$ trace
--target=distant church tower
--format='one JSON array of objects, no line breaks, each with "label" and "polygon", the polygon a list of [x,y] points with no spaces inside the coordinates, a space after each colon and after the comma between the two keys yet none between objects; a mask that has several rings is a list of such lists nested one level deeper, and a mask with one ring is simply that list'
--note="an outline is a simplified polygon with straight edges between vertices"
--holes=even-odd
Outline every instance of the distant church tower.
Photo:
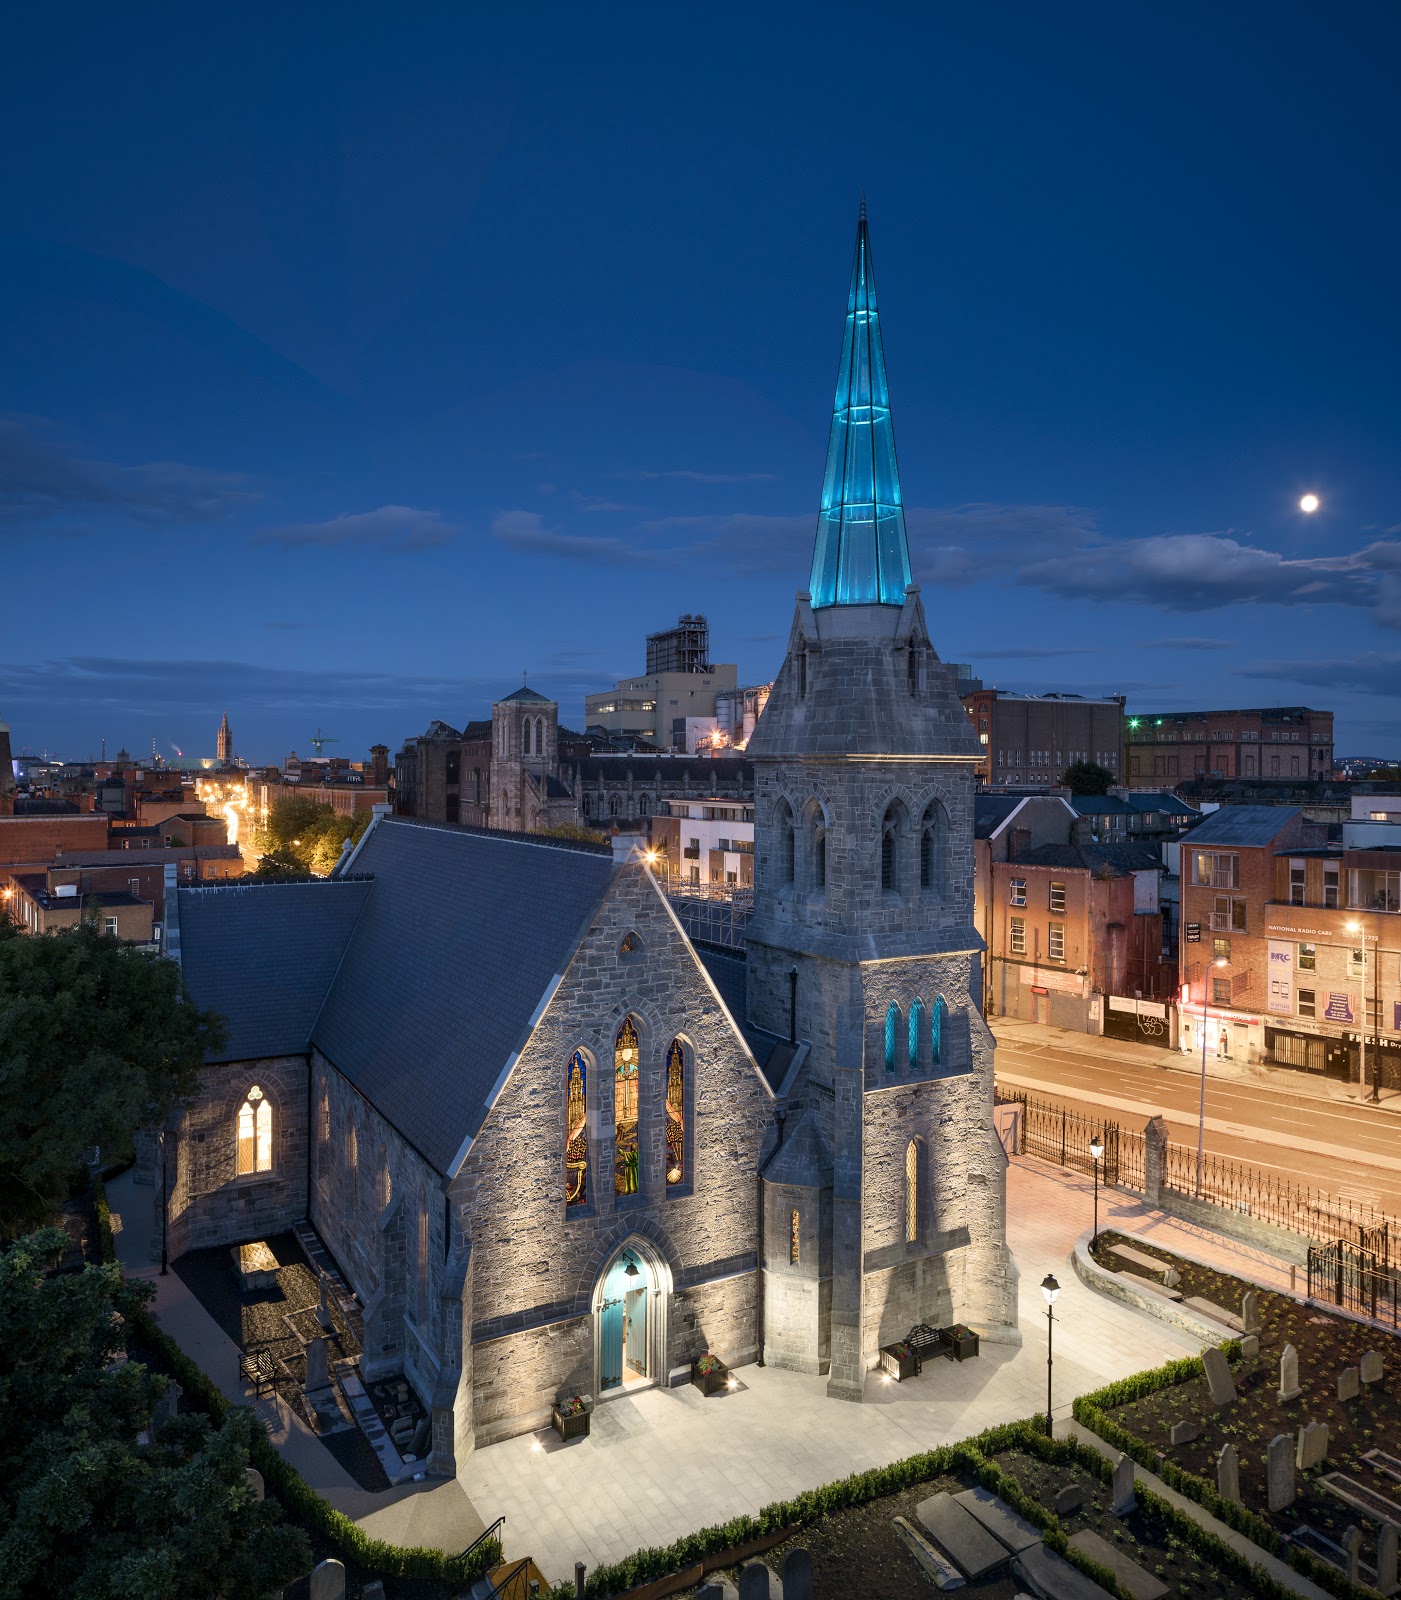
[{"label": "distant church tower", "polygon": [[226,710],[222,719],[217,738],[217,759],[222,766],[231,763],[233,753],[232,735]]},{"label": "distant church tower", "polygon": [[549,778],[558,774],[558,704],[524,685],[514,693],[492,704],[493,746],[491,764],[489,826],[521,833],[550,825]]},{"label": "distant church tower", "polygon": [[1005,1159],[993,1126],[993,1041],[981,1014],[979,938],[973,916],[973,796],[981,746],[956,693],[954,675],[932,648],[918,588],[912,584],[864,202],[861,208],[810,584],[799,596],[785,660],[748,748],[756,784],[755,907],[748,947],[748,1010],[753,1022],[786,1039],[792,1022],[811,1050],[789,1099],[785,1141],[766,1168],[765,1359],[828,1374],[828,1394],[858,1401],[880,1346],[902,1338],[914,1324],[966,1322],[989,1338],[1016,1341],[1016,1272],[1005,1243]]}]

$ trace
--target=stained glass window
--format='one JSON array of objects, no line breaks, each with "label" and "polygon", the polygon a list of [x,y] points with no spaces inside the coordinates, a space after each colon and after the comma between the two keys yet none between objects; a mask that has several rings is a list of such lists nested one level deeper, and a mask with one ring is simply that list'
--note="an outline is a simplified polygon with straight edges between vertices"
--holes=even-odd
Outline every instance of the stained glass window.
[{"label": "stained glass window", "polygon": [[895,1072],[896,1041],[899,1022],[899,1008],[893,1004],[887,1009],[884,1032],[884,1063],[886,1072],[891,1073]]},{"label": "stained glass window", "polygon": [[919,1039],[924,1011],[923,1002],[917,999],[911,1005],[908,1028],[908,1064],[911,1071],[916,1070],[919,1057]]},{"label": "stained glass window", "polygon": [[639,1047],[638,1034],[631,1018],[626,1018],[619,1030],[615,1043],[614,1111],[615,1115],[615,1193],[619,1195],[635,1194],[639,1191],[638,1108],[638,1089]]},{"label": "stained glass window", "polygon": [[933,1062],[937,1064],[941,1058],[941,1044],[942,1022],[946,1008],[944,999],[941,994],[935,1001],[931,1014],[931,1053]]},{"label": "stained glass window", "polygon": [[911,1139],[907,1145],[905,1165],[905,1185],[904,1202],[906,1243],[916,1242],[918,1238],[919,1149],[917,1140]]},{"label": "stained glass window", "polygon": [[261,1089],[255,1085],[250,1090],[238,1113],[237,1140],[237,1175],[241,1176],[272,1171],[272,1115],[270,1105]]},{"label": "stained glass window", "polygon": [[387,1208],[392,1198],[392,1181],[385,1146],[381,1143],[378,1153],[376,1191],[376,1208],[380,1214]]},{"label": "stained glass window", "polygon": [[419,1322],[427,1323],[429,1308],[429,1223],[426,1187],[420,1183],[418,1191],[417,1238],[417,1311]]},{"label": "stained glass window", "polygon": [[352,1215],[358,1212],[359,1190],[358,1155],[358,1140],[356,1130],[352,1122],[347,1125],[345,1144],[345,1159],[350,1178],[351,1192],[351,1209]]},{"label": "stained glass window", "polygon": [[666,1120],[667,1162],[666,1180],[668,1184],[680,1184],[685,1178],[685,1052],[682,1042],[679,1038],[672,1041],[667,1053]]},{"label": "stained glass window", "polygon": [[567,1208],[587,1204],[588,1144],[586,1108],[587,1062],[582,1053],[575,1051],[568,1070],[566,1108],[565,1181]]},{"label": "stained glass window", "polygon": [[794,1208],[791,1213],[790,1226],[790,1264],[795,1265],[799,1263],[800,1257],[800,1211]]}]

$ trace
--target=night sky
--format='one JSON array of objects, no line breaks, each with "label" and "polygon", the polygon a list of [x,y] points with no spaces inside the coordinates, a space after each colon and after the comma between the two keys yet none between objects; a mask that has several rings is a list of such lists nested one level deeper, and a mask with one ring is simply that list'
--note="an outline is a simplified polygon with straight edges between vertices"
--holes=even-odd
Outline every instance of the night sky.
[{"label": "night sky", "polygon": [[90,5],[11,8],[0,77],[0,708],[18,750],[210,753],[226,707],[241,755],[273,760],[323,726],[352,758],[444,719],[459,726],[528,675],[579,726],[583,693],[643,668],[643,637],[689,609],[710,615],[714,659],[738,661],[742,683],[772,677],[808,570],[860,192],[866,192],[912,556],[937,650],[1004,688],[1124,693],[1138,710],[1302,703],[1336,708],[1339,753],[1401,753],[1401,377],[1396,5],[1037,5],[721,7]]}]

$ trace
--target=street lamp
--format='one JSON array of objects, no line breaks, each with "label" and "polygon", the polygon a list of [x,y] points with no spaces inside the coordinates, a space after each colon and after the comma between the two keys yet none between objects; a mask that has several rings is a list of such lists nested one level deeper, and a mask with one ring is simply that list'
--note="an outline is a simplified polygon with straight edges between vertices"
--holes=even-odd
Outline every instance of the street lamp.
[{"label": "street lamp", "polygon": [[1039,1286],[1047,1304],[1048,1332],[1047,1359],[1047,1396],[1046,1419],[1048,1438],[1052,1431],[1052,1357],[1053,1305],[1060,1291],[1060,1286],[1052,1274],[1048,1273]]},{"label": "street lamp", "polygon": [[[1359,919],[1350,919],[1344,926],[1349,935],[1360,936],[1362,963],[1360,1024],[1359,1047],[1359,1070],[1360,1086],[1365,1088],[1367,1079],[1366,1068],[1366,1033],[1368,1012],[1367,993],[1366,941],[1362,924]],[[1369,1099],[1379,1103],[1379,1088],[1380,1070],[1378,1070]]]},{"label": "street lamp", "polygon": [[1101,1135],[1097,1132],[1091,1139],[1089,1146],[1094,1165],[1094,1225],[1091,1243],[1091,1250],[1097,1242],[1098,1232],[1098,1183],[1099,1165],[1104,1153],[1104,1143]]},{"label": "street lamp", "polygon": [[1226,957],[1216,957],[1210,966],[1204,982],[1203,1009],[1201,1023],[1201,1068],[1199,1110],[1199,1125],[1195,1193],[1197,1199],[1201,1198],[1204,1137],[1204,1120],[1206,1085],[1206,1056],[1208,1009],[1210,998],[1211,970],[1223,968],[1229,964]]}]

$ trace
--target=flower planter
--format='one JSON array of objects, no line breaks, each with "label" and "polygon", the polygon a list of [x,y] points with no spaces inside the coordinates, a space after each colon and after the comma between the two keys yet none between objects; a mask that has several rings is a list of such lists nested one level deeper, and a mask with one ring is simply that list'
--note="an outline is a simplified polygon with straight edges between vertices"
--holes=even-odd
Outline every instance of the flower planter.
[{"label": "flower planter", "polygon": [[562,1416],[558,1408],[552,1408],[552,1419],[554,1428],[563,1441],[567,1441],[588,1436],[590,1431],[590,1412],[586,1410],[577,1412],[571,1415]]},{"label": "flower planter", "polygon": [[946,1336],[946,1349],[951,1358],[960,1362],[977,1356],[979,1352],[979,1339],[976,1334],[965,1330],[962,1334],[949,1329]]},{"label": "flower planter", "polygon": [[708,1397],[724,1390],[729,1382],[729,1369],[717,1361],[713,1369],[701,1372],[699,1360],[693,1360],[691,1364],[691,1383],[701,1390],[702,1394]]},{"label": "flower planter", "polygon": [[920,1357],[912,1351],[902,1354],[897,1353],[897,1347],[882,1347],[880,1351],[880,1367],[883,1372],[898,1382],[917,1376],[920,1371]]}]

